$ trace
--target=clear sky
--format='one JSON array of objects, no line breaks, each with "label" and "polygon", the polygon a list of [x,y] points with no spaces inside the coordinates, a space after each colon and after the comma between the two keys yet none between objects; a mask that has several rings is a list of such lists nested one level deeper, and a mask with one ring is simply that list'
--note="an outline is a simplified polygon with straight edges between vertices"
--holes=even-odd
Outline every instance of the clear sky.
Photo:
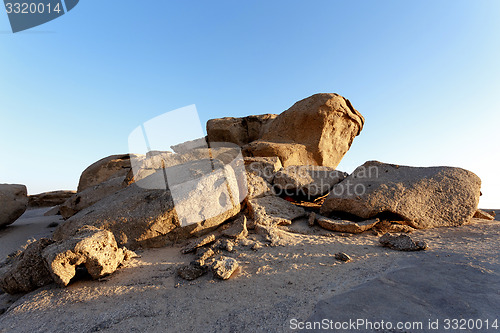
[{"label": "clear sky", "polygon": [[296,101],[318,92],[335,92],[347,97],[366,118],[365,127],[338,168],[349,172],[367,160],[419,166],[447,165],[468,168],[483,179],[482,207],[500,208],[500,181],[497,173],[500,136],[500,2],[495,0],[385,1],[177,1],[83,0],[72,11],[53,21],[25,32],[11,34],[6,12],[0,13],[0,147],[0,183],[26,183],[31,194],[57,189],[76,189],[81,170],[104,156],[128,151],[128,135],[140,124],[168,111],[195,103],[203,125],[210,118],[282,112]]}]

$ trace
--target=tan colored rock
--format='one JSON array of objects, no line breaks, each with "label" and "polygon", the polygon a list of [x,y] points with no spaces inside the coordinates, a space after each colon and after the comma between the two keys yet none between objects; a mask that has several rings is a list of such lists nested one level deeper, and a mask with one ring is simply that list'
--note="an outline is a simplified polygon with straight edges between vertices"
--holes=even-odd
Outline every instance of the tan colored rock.
[{"label": "tan colored rock", "polygon": [[15,260],[11,267],[0,279],[0,288],[9,294],[26,293],[54,282],[41,254],[44,248],[55,242],[49,239],[43,238],[30,244]]},{"label": "tan colored rock", "polygon": [[94,186],[113,178],[126,176],[131,168],[131,157],[135,157],[135,155],[125,154],[120,155],[114,155],[106,157],[94,163],[85,169],[81,175],[78,187],[77,192],[81,192],[89,187]]},{"label": "tan colored rock", "polygon": [[287,201],[281,198],[272,196],[267,196],[265,197],[248,200],[248,204],[250,216],[255,220],[255,224],[270,225],[290,225],[294,219],[305,216],[306,214],[305,210],[301,207],[294,205]]},{"label": "tan colored rock", "polygon": [[495,218],[496,217],[482,210],[478,209],[475,213],[473,217],[476,218],[490,220],[494,220]]},{"label": "tan colored rock", "polygon": [[348,174],[329,167],[321,166],[289,166],[277,172],[272,180],[279,195],[284,194],[288,196],[300,196],[310,198],[324,195],[330,192],[333,186],[340,182],[347,177]]},{"label": "tan colored rock", "polygon": [[428,249],[428,244],[424,241],[414,241],[409,235],[403,234],[397,236],[386,233],[378,240],[383,246],[388,247],[394,250],[403,251],[415,251],[424,250]]},{"label": "tan colored rock", "polygon": [[81,210],[91,206],[100,200],[115,193],[125,187],[124,178],[123,176],[112,178],[97,185],[91,186],[78,193],[75,194],[59,206],[59,211],[64,219],[67,219],[74,215]]},{"label": "tan colored rock", "polygon": [[237,219],[233,221],[230,227],[222,232],[223,235],[230,238],[237,239],[242,239],[247,237],[248,236],[248,232],[246,224],[247,224],[247,219],[245,215],[241,214]]},{"label": "tan colored rock", "polygon": [[235,259],[227,257],[221,257],[219,260],[215,261],[215,262],[212,267],[213,272],[215,277],[216,277],[220,279],[225,280],[229,279],[239,266],[238,262]]},{"label": "tan colored rock", "polygon": [[0,184],[0,227],[8,225],[14,222],[26,211],[28,204],[27,188],[23,185],[11,184]]},{"label": "tan colored rock", "polygon": [[252,173],[247,173],[246,183],[247,191],[247,198],[250,199],[262,197],[267,196],[272,196],[276,195],[274,187],[264,179]]},{"label": "tan colored rock", "polygon": [[382,213],[403,221],[409,226],[419,229],[447,226],[458,226],[469,222],[476,211],[479,200],[481,181],[474,173],[460,168],[446,167],[412,167],[387,164],[375,161],[369,161],[359,167],[341,183],[335,185],[321,208],[322,215],[338,212],[349,213],[364,219],[370,219]]},{"label": "tan colored rock", "polygon": [[[199,179],[183,182],[183,177],[203,170],[205,161],[196,161],[189,165],[178,166],[174,170],[167,169],[159,171],[101,200],[77,213],[57,228],[53,236],[57,240],[71,238],[78,229],[85,225],[90,225],[103,229],[111,231],[114,235],[119,246],[127,246],[128,248],[164,246],[169,243],[208,233],[225,221],[236,215],[240,210],[240,204],[238,200],[238,185],[231,167],[227,166],[213,170],[207,174],[201,174]],[[169,184],[168,188],[165,179],[165,174],[178,176],[169,178]]]},{"label": "tan colored rock", "polygon": [[207,137],[202,137],[204,138],[201,138],[185,142],[175,145],[174,145],[170,147],[174,152],[179,154],[186,153],[192,150],[192,149],[203,148],[208,148]]},{"label": "tan colored rock", "polygon": [[193,240],[188,243],[181,251],[181,252],[185,254],[188,253],[193,252],[198,248],[206,245],[215,242],[216,238],[215,234],[211,234]]},{"label": "tan colored rock", "polygon": [[275,156],[270,157],[245,157],[244,160],[245,167],[247,172],[254,174],[266,180],[267,182],[272,183],[275,173],[279,171],[282,167],[280,159]]},{"label": "tan colored rock", "polygon": [[325,229],[338,232],[355,233],[361,233],[374,227],[374,226],[381,221],[378,219],[373,219],[359,222],[355,222],[344,220],[337,220],[317,215],[316,220],[319,225]]},{"label": "tan colored rock", "polygon": [[263,115],[256,115],[240,118],[227,117],[218,119],[212,119],[207,122],[207,126],[208,142],[230,142],[242,146],[258,139],[268,130],[270,123],[278,116],[273,114],[265,114]]},{"label": "tan colored rock", "polygon": [[43,249],[42,255],[55,282],[63,286],[67,286],[76,273],[76,267],[80,265],[85,265],[86,269],[93,279],[97,279],[113,273],[124,260],[125,257],[124,250],[119,248],[112,233],[106,230],[97,229],[96,227],[85,226],[76,233],[74,237],[64,241],[52,244]]},{"label": "tan colored rock", "polygon": [[244,153],[248,156],[278,156],[284,167],[292,165],[320,165],[336,168],[356,137],[363,130],[364,118],[358,111],[354,109],[349,101],[340,95],[328,93],[322,93],[313,95],[296,103],[290,108],[276,117],[260,140],[251,143],[244,147]]},{"label": "tan colored rock", "polygon": [[51,207],[59,205],[63,203],[77,192],[73,191],[66,191],[60,190],[62,191],[56,191],[46,192],[34,195],[29,195],[29,200],[28,207]]}]

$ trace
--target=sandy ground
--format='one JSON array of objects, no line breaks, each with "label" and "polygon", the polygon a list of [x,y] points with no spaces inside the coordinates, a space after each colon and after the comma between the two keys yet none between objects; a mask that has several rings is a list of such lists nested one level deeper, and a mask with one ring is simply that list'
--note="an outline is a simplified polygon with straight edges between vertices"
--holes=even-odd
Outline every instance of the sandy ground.
[{"label": "sandy ground", "polygon": [[[237,258],[241,265],[237,275],[226,281],[215,280],[210,273],[192,282],[182,280],[175,274],[178,267],[192,260],[194,256],[181,254],[178,247],[144,250],[124,268],[101,281],[80,280],[63,289],[52,284],[21,297],[0,294],[0,312],[5,309],[0,318],[0,332],[294,332],[292,323],[327,319],[335,321],[363,318],[410,321],[436,319],[443,321],[447,317],[498,320],[500,326],[500,223],[495,221],[474,220],[472,224],[463,227],[416,231],[411,236],[429,242],[430,250],[423,252],[399,252],[378,246],[378,237],[369,232],[351,237],[344,237],[315,227],[311,229],[304,220],[295,222],[286,234],[283,246],[265,246],[255,251],[248,246],[238,246],[235,252],[226,255]],[[59,221],[58,217],[40,217],[45,210],[36,210],[28,212],[14,224],[0,232],[0,254],[3,256],[13,251],[31,237],[49,236],[51,231],[47,224]],[[364,328],[347,332],[438,332],[426,329],[388,330],[372,330]],[[354,260],[347,263],[337,261],[333,255],[340,251],[349,254]],[[259,240],[258,236],[250,234],[250,238]],[[477,330],[500,332],[499,330]]]}]

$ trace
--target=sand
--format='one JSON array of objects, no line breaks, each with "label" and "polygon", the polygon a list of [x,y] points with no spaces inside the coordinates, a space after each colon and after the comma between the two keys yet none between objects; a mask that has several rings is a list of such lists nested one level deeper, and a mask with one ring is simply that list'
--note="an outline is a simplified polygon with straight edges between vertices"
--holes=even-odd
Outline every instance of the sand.
[{"label": "sand", "polygon": [[[297,221],[284,232],[283,246],[265,246],[255,252],[248,246],[239,246],[235,252],[226,254],[240,261],[241,269],[228,281],[219,281],[208,274],[191,283],[176,276],[176,269],[181,265],[190,262],[195,256],[180,253],[181,246],[144,250],[124,268],[100,281],[82,280],[74,282],[66,288],[50,285],[20,297],[0,295],[0,309],[6,309],[0,317],[0,332],[258,332],[290,332],[292,323],[328,319],[336,321],[369,317],[373,320],[421,320],[436,319],[445,320],[444,316],[469,317],[476,319],[500,319],[500,222],[474,219],[470,226],[417,231],[411,234],[413,238],[426,240],[431,248],[424,252],[398,252],[379,246],[378,237],[369,232],[349,237],[344,237],[317,227],[309,228],[305,220]],[[58,217],[41,217],[44,210],[28,211],[21,219],[0,233],[1,256],[13,251],[30,238],[50,235],[49,223],[59,221]],[[347,253],[354,260],[346,263],[336,260],[333,255],[340,251]],[[250,238],[259,240],[259,236],[250,234]],[[376,330],[357,330],[362,333]],[[423,329],[414,332],[431,331]]]}]

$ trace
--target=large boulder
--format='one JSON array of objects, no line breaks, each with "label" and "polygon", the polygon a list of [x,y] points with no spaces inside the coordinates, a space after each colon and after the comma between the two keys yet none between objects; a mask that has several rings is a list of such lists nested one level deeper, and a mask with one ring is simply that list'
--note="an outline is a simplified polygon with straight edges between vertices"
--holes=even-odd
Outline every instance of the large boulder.
[{"label": "large boulder", "polygon": [[77,192],[81,192],[86,188],[97,185],[112,178],[126,176],[131,168],[131,157],[135,157],[135,155],[127,154],[120,155],[114,155],[106,157],[94,163],[88,167],[82,172],[77,190]]},{"label": "large boulder", "polygon": [[302,196],[310,198],[324,195],[328,193],[334,185],[338,183],[347,177],[347,174],[329,167],[321,166],[289,166],[276,173],[273,179],[273,182],[279,194],[284,194],[290,196]]},{"label": "large boulder", "polygon": [[59,190],[61,191],[56,191],[46,192],[34,195],[29,195],[29,201],[28,206],[33,208],[44,207],[51,207],[59,205],[63,203],[77,192],[71,191]]},{"label": "large boulder", "polygon": [[271,114],[266,114],[262,115],[255,115],[239,118],[228,117],[217,119],[212,119],[207,122],[207,126],[208,142],[230,142],[242,146],[256,140],[260,139],[262,136],[268,129],[273,120],[277,117],[277,115]]},{"label": "large boulder", "polygon": [[272,226],[281,225],[288,225],[292,223],[292,220],[306,216],[304,208],[295,205],[279,197],[271,196],[264,196],[266,197],[257,198],[248,200],[248,206],[250,215],[253,219],[255,224]]},{"label": "large boulder", "polygon": [[198,236],[213,230],[220,224],[237,214],[240,209],[240,205],[237,180],[233,170],[229,165],[219,166],[212,160],[202,160],[159,170],[147,177],[115,193],[80,211],[58,227],[54,234],[54,239],[61,240],[71,238],[83,225],[90,225],[102,229],[111,231],[114,235],[119,246],[127,246],[128,248],[164,246],[168,243],[194,236]]},{"label": "large boulder", "polygon": [[284,167],[291,165],[320,165],[336,168],[345,154],[349,149],[354,139],[362,130],[364,123],[364,118],[351,104],[348,100],[339,95],[330,93],[319,93],[297,102],[290,108],[274,119],[260,139],[249,144],[244,147],[244,153],[248,156],[278,156]]},{"label": "large boulder", "polygon": [[105,197],[114,193],[127,186],[124,182],[125,176],[112,178],[97,185],[89,187],[80,192],[73,195],[60,205],[59,211],[63,218],[67,219],[83,209],[89,207]]},{"label": "large boulder", "polygon": [[9,294],[24,293],[29,292],[38,288],[54,282],[41,254],[43,250],[54,242],[49,239],[43,238],[30,244],[15,260],[11,267],[0,279],[0,288]]},{"label": "large boulder", "polygon": [[460,168],[448,167],[413,167],[388,164],[375,161],[369,161],[359,167],[341,183],[335,185],[321,208],[321,214],[327,214],[348,213],[364,219],[368,219],[378,216],[387,219],[393,219],[419,229],[447,226],[458,226],[469,222],[477,209],[480,193],[481,181],[479,177],[471,172]]},{"label": "large boulder", "polygon": [[124,260],[125,256],[126,250],[119,248],[112,233],[106,230],[103,230],[88,226],[84,226],[70,239],[48,245],[42,252],[42,256],[47,264],[50,273],[54,281],[63,286],[67,286],[76,273],[76,267],[83,264],[93,279],[97,279],[113,273]]},{"label": "large boulder", "polygon": [[14,222],[25,212],[28,205],[28,201],[27,190],[26,186],[22,185],[12,184],[0,184],[0,227],[8,225]]},{"label": "large boulder", "polygon": [[244,160],[245,167],[247,172],[258,176],[264,179],[270,183],[272,183],[274,176],[282,167],[281,162],[278,157],[274,156],[272,157],[245,157]]}]

